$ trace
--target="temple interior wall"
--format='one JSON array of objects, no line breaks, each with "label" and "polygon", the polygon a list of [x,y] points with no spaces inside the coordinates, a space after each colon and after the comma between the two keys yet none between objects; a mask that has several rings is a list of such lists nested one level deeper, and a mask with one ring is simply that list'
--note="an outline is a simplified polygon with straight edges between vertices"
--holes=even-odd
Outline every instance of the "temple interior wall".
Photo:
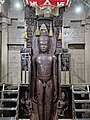
[{"label": "temple interior wall", "polygon": [[[90,30],[90,24],[88,19],[86,22],[86,17],[89,16],[90,12],[89,14],[90,10],[88,9],[84,9],[80,15],[73,12],[74,6],[71,7],[73,8],[68,8],[64,13],[63,17],[62,36],[62,47],[67,49],[70,44],[71,46],[69,49],[70,54],[71,52],[71,79],[72,83],[85,82],[89,82],[90,76],[89,72],[90,70],[90,52],[89,54],[90,49],[89,44],[90,46],[89,38],[90,40],[90,34],[89,36]],[[21,77],[21,62],[20,51],[21,49],[24,45],[24,38],[25,24],[24,15],[24,11],[23,9],[16,11],[12,4],[8,9],[7,17],[9,18],[11,22],[9,23],[6,22],[6,26],[5,23],[3,28],[2,26],[2,41],[4,41],[2,44],[2,46],[7,46],[7,50],[2,47],[0,47],[1,48],[2,48],[1,53],[3,53],[7,59],[3,60],[5,58],[2,56],[1,62],[3,61],[3,63],[6,66],[1,65],[1,69],[3,72],[1,79],[1,82],[18,83],[20,83]],[[81,48],[77,49],[76,47],[72,49],[72,45],[78,45],[78,44],[85,47],[83,49]],[[4,31],[5,31],[7,35],[4,39]],[[6,32],[5,30],[5,25],[7,28]],[[2,79],[5,78],[4,80]],[[89,19],[89,17],[87,18]],[[6,10],[7,12],[7,9]]]},{"label": "temple interior wall", "polygon": [[[24,34],[25,28],[24,13],[23,9],[17,11],[16,9],[15,11],[15,8],[13,4],[11,6],[10,4],[10,8],[9,6],[7,17],[10,19],[10,23],[8,24],[7,25],[7,39],[6,37],[7,41],[6,39],[7,43],[7,51],[4,51],[5,47],[3,50],[3,54],[7,53],[7,59],[6,58],[5,62],[7,61],[7,66],[6,64],[7,68],[6,67],[7,71],[6,74],[5,72],[5,70],[3,70],[3,74],[4,72],[5,74],[2,75],[2,77],[1,82],[5,81],[7,83],[20,83],[21,77],[21,60],[20,51],[24,45]],[[5,28],[3,28],[2,30],[3,32]],[[2,66],[2,70],[4,67],[5,66]],[[3,40],[4,42],[4,39]]]},{"label": "temple interior wall", "polygon": [[71,83],[76,84],[85,82],[85,48],[83,47],[84,48],[77,47],[77,48],[75,47],[79,45],[82,46],[86,45],[85,44],[85,26],[82,25],[82,20],[86,19],[85,18],[85,11],[81,11],[83,12],[79,15],[74,12],[74,7],[76,6],[73,6],[72,9],[68,10],[69,11],[64,12],[63,21],[63,26],[62,30],[63,32],[62,37],[63,35],[62,44],[63,48],[69,48],[69,51],[71,55],[70,69],[71,75]]},{"label": "temple interior wall", "polygon": [[24,15],[24,11],[22,10],[15,11],[13,7],[12,9],[12,5],[10,9],[9,8],[9,13],[8,15],[9,17],[12,21],[11,25],[8,27],[9,33],[8,33],[9,35],[8,46],[9,44],[8,49],[9,47],[8,52],[8,73],[9,71],[8,76],[8,81],[11,83],[20,83],[21,79],[21,60],[20,51],[24,45],[24,36],[25,26]]}]

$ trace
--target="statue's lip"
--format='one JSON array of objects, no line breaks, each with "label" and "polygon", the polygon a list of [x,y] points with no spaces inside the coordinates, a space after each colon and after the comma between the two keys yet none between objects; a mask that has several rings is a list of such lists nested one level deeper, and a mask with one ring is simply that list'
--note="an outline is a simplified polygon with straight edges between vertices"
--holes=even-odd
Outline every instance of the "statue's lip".
[{"label": "statue's lip", "polygon": [[42,49],[41,51],[48,51],[46,49]]},{"label": "statue's lip", "polygon": [[46,17],[40,17],[36,20],[38,21],[43,20],[52,21],[52,19],[50,18],[46,18],[48,17],[44,18]]}]

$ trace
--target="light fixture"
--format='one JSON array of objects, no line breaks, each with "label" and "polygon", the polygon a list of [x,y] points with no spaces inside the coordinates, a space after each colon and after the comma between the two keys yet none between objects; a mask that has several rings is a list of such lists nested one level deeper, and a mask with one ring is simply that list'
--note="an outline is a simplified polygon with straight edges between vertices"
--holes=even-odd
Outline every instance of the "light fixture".
[{"label": "light fixture", "polygon": [[15,7],[18,9],[22,8],[21,7],[21,5],[19,1],[18,0],[15,4]]},{"label": "light fixture", "polygon": [[76,6],[75,9],[76,14],[77,13],[81,13],[82,9],[82,6],[78,5],[80,6]]}]

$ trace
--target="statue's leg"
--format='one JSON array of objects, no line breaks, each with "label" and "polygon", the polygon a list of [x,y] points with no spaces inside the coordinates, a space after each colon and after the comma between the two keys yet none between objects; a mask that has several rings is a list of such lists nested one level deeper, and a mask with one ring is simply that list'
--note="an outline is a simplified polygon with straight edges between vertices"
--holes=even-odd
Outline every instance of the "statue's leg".
[{"label": "statue's leg", "polygon": [[37,100],[38,112],[39,120],[43,120],[43,85],[41,81],[39,80],[37,80]]},{"label": "statue's leg", "polygon": [[52,93],[53,95],[52,90],[52,81],[51,80],[47,82],[46,89],[45,101],[46,107],[46,111],[45,109],[46,115],[46,120],[50,120],[51,116],[51,111],[52,105],[51,107],[52,103]]}]

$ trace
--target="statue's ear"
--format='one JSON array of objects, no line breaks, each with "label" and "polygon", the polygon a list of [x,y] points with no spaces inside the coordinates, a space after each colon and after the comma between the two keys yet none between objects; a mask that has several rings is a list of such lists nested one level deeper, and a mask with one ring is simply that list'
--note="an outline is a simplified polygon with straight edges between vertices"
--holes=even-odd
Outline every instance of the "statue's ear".
[{"label": "statue's ear", "polygon": [[55,48],[54,55],[56,55],[56,50]]},{"label": "statue's ear", "polygon": [[31,55],[33,55],[33,49],[31,49]]}]

